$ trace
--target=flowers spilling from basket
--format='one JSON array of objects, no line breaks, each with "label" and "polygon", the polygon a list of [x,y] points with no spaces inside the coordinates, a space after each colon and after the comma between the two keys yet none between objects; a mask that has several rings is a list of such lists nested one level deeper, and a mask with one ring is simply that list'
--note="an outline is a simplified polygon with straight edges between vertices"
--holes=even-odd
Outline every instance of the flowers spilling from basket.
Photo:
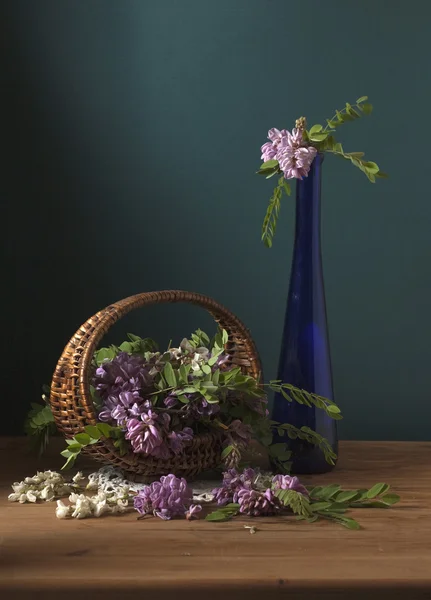
[{"label": "flowers spilling from basket", "polygon": [[305,117],[301,117],[295,121],[295,126],[291,132],[285,129],[272,128],[268,132],[268,140],[261,148],[261,158],[264,162],[256,173],[264,176],[268,179],[274,176],[280,176],[270,199],[266,215],[263,222],[262,231],[262,239],[267,247],[271,247],[276,228],[282,195],[291,196],[291,189],[289,181],[296,179],[300,180],[308,176],[312,163],[317,154],[328,152],[349,161],[363,172],[370,182],[374,183],[377,178],[386,178],[387,174],[381,171],[376,162],[364,160],[364,152],[345,152],[341,143],[336,140],[334,135],[338,127],[344,123],[356,120],[365,115],[369,115],[374,107],[368,102],[368,96],[361,96],[354,104],[347,103],[330,118],[326,120],[326,125],[316,124],[308,129]]},{"label": "flowers spilling from basket", "polygon": [[[220,465],[223,472],[221,485],[212,490],[209,499],[217,503],[217,509],[205,516],[208,521],[226,521],[237,515],[257,516],[292,515],[311,522],[320,518],[332,520],[349,528],[359,528],[357,522],[343,514],[350,508],[390,506],[398,501],[398,496],[388,493],[389,486],[383,483],[362,490],[343,490],[337,485],[322,487],[307,487],[289,473],[291,453],[287,443],[272,443],[273,431],[293,439],[299,438],[320,448],[329,462],[333,463],[336,457],[327,441],[308,427],[297,428],[289,424],[272,421],[268,416],[266,388],[279,392],[287,401],[316,406],[334,419],[341,419],[340,410],[333,401],[297,388],[287,383],[272,381],[266,386],[231,364],[228,349],[231,342],[226,331],[220,329],[212,340],[200,329],[178,345],[160,353],[154,341],[129,334],[128,340],[117,346],[99,349],[94,353],[91,392],[98,420],[67,441],[67,447],[61,454],[67,459],[63,468],[71,467],[83,448],[109,437],[121,455],[130,452],[167,461],[186,450],[196,436],[206,432],[216,432],[221,440]],[[20,502],[50,501],[69,494],[69,505],[58,499],[57,516],[81,518],[126,512],[133,506],[141,516],[154,515],[165,520],[183,515],[190,520],[199,517],[202,507],[185,479],[169,474],[150,484],[138,486],[124,483],[96,485],[98,475],[92,474],[88,486],[80,488],[82,478],[79,474],[68,484],[59,473],[46,472],[14,484],[10,500]],[[49,406],[33,405],[27,421],[27,428],[44,446],[53,427],[53,418]],[[242,461],[244,452],[253,438],[265,447],[278,474],[263,472]],[[94,496],[88,496],[88,490],[98,490]]]},{"label": "flowers spilling from basket", "polygon": [[[84,484],[85,477],[79,471],[69,483],[58,473],[52,471],[40,472],[12,485],[13,491],[9,496],[10,501],[24,503],[51,502],[57,499],[56,514],[58,519],[73,518],[79,519],[137,511],[140,519],[150,515],[166,520],[182,516],[191,521],[203,514],[202,502],[208,503],[209,509],[205,510],[207,521],[226,521],[238,516],[262,517],[277,515],[313,522],[323,519],[332,521],[351,529],[359,529],[358,521],[344,514],[351,508],[388,508],[400,500],[396,494],[388,493],[390,487],[382,482],[369,489],[344,490],[338,485],[306,487],[295,477],[280,474],[274,475],[248,467],[240,471],[233,468],[224,472],[222,484],[208,493],[195,494],[184,478],[179,478],[172,474],[163,477],[149,485],[137,484],[124,480],[118,470],[111,467],[102,467],[99,471],[88,476],[88,484]],[[245,526],[252,533],[256,532],[254,526]],[[215,502],[218,507],[212,511],[210,504]],[[68,504],[59,498],[68,497]]]},{"label": "flowers spilling from basket", "polygon": [[230,363],[230,357],[224,348],[230,343],[226,330],[219,330],[212,341],[204,331],[198,330],[188,339],[183,339],[179,347],[170,347],[164,352],[159,351],[154,341],[129,334],[129,340],[116,347],[102,348],[95,352],[91,391],[100,423],[84,427],[84,431],[67,440],[67,448],[61,453],[66,459],[65,467],[71,466],[83,448],[96,442],[103,437],[112,439],[120,454],[131,452],[155,458],[168,460],[183,452],[198,434],[215,431],[221,440],[220,465],[233,466],[238,463],[244,450],[254,438],[267,447],[271,457],[282,472],[288,472],[291,454],[286,443],[271,444],[273,429],[291,438],[300,438],[321,448],[329,462],[334,462],[336,457],[326,440],[307,427],[299,429],[287,424],[268,420],[266,387],[281,392],[288,401],[317,406],[335,419],[341,418],[340,410],[333,401],[275,380],[265,386]]}]

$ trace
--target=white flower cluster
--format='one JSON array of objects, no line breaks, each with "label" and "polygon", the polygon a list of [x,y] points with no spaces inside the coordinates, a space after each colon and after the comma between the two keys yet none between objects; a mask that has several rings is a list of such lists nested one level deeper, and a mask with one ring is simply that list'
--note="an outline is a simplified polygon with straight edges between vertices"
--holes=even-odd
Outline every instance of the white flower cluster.
[{"label": "white flower cluster", "polygon": [[95,495],[91,497],[81,494],[72,493],[69,497],[69,505],[65,504],[60,500],[57,501],[56,515],[60,520],[69,517],[80,519],[91,517],[99,517],[106,513],[114,514],[123,513],[128,509],[129,503],[129,489],[125,485],[119,492],[109,492],[100,491]]},{"label": "white flower cluster", "polygon": [[8,501],[24,503],[29,502],[34,503],[41,500],[50,502],[60,497],[68,495],[79,487],[79,482],[84,479],[83,475],[79,472],[73,477],[72,482],[68,483],[64,480],[63,476],[57,472],[48,470],[43,472],[38,472],[32,477],[26,477],[22,482],[16,482],[12,485],[13,493],[8,496]]},{"label": "white flower cluster", "polygon": [[202,363],[208,360],[209,354],[209,349],[204,347],[194,348],[186,338],[184,338],[181,343],[179,348],[169,348],[170,355],[179,360],[182,364],[186,358],[186,362],[190,362],[190,357],[192,357],[191,362],[192,369],[195,371],[200,370]]},{"label": "white flower cluster", "polygon": [[[88,476],[87,490],[96,491],[96,495],[88,496],[79,492],[82,487],[82,481],[86,479],[81,472],[76,473],[71,482],[66,482],[61,474],[53,471],[38,472],[32,477],[27,477],[21,482],[12,484],[13,493],[8,496],[9,501],[24,503],[29,502],[35,503],[39,500],[49,502],[59,498],[68,496],[69,504],[65,504],[62,500],[57,500],[56,516],[61,519],[70,517],[81,519],[89,517],[99,517],[105,514],[120,514],[126,511],[134,494],[148,484],[132,482],[124,478],[122,471],[111,466],[105,466]],[[209,502],[213,500],[212,488],[216,486],[216,482],[207,482],[195,482],[193,489],[193,498],[196,503]]]}]

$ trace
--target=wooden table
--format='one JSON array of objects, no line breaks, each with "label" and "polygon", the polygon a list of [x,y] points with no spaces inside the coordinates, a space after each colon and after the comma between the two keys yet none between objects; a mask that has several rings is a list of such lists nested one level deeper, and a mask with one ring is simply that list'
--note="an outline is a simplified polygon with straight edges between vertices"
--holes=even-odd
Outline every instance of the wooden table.
[{"label": "wooden table", "polygon": [[431,597],[431,443],[345,442],[341,444],[339,465],[333,473],[310,478],[312,483],[341,483],[344,487],[361,488],[382,481],[389,483],[402,498],[401,504],[389,510],[357,510],[354,515],[364,527],[359,531],[350,531],[331,523],[287,522],[286,518],[253,519],[259,531],[253,536],[243,525],[251,521],[244,518],[225,523],[178,520],[167,522],[152,518],[137,522],[136,513],[85,520],[57,520],[54,513],[55,503],[37,505],[10,503],[6,500],[10,484],[42,468],[57,469],[61,463],[56,452],[38,461],[29,454],[23,439],[0,438],[1,462],[0,491],[0,598],[11,599],[90,598],[94,600],[115,598],[157,600],[186,598],[190,600],[270,599],[279,598],[362,600],[366,597],[411,600]]}]

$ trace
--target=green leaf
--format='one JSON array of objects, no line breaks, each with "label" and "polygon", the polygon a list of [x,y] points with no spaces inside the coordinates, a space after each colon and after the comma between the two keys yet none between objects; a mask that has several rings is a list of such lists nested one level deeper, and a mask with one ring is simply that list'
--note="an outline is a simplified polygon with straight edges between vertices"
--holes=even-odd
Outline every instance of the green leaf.
[{"label": "green leaf", "polygon": [[328,508],[332,505],[332,503],[328,501],[323,501],[319,502],[312,502],[310,506],[312,511],[315,512],[324,510]]},{"label": "green leaf", "polygon": [[84,446],[90,444],[91,440],[90,436],[88,434],[84,433],[79,433],[75,435],[74,438],[78,443]]},{"label": "green leaf", "polygon": [[384,483],[376,483],[367,493],[367,498],[371,499],[376,497],[383,493],[389,489],[388,485]]},{"label": "green leaf", "polygon": [[108,438],[110,435],[111,429],[112,429],[111,425],[110,425],[106,423],[99,423],[98,422],[97,427],[104,437]]},{"label": "green leaf", "polygon": [[308,135],[316,133],[321,132],[323,128],[322,125],[318,124],[316,124],[311,127],[308,133],[310,134]]},{"label": "green leaf", "polygon": [[73,454],[67,458],[66,462],[61,468],[61,470],[65,470],[70,468],[74,465],[76,458],[77,454]]},{"label": "green leaf", "polygon": [[92,438],[96,440],[99,440],[102,434],[102,433],[97,426],[92,425],[88,425],[84,427],[85,434],[86,433]]},{"label": "green leaf", "polygon": [[336,521],[348,529],[353,530],[357,530],[361,529],[360,524],[355,520],[351,518],[347,517],[344,517]]},{"label": "green leaf", "polygon": [[231,445],[230,445],[223,449],[223,450],[221,454],[221,458],[223,459],[227,457],[234,449],[235,448]]},{"label": "green leaf", "polygon": [[233,515],[230,515],[226,513],[219,510],[208,514],[205,518],[205,520],[210,521],[216,521],[220,522],[227,521],[231,519]]},{"label": "green leaf", "polygon": [[135,342],[139,342],[143,339],[138,336],[131,333],[128,333],[127,335],[130,341]]},{"label": "green leaf", "polygon": [[391,494],[387,494],[382,497],[381,496],[381,501],[385,503],[385,504],[392,505],[398,503],[400,500],[400,496],[396,494],[390,493]]},{"label": "green leaf", "polygon": [[383,178],[387,179],[389,177],[386,173],[379,170],[379,172],[374,175],[378,178]]},{"label": "green leaf", "polygon": [[171,364],[171,363],[167,362],[164,367],[163,372],[163,374],[169,387],[175,387],[177,386],[177,382],[175,373]]},{"label": "green leaf", "polygon": [[74,453],[68,450],[70,449],[67,448],[60,452],[60,453],[63,457],[68,458],[75,454]]},{"label": "green leaf", "polygon": [[205,364],[203,366],[202,364],[202,369],[203,373],[208,374],[212,373],[211,372],[211,367],[209,365]]},{"label": "green leaf", "polygon": [[337,484],[333,484],[323,487],[319,494],[319,498],[321,499],[328,500],[332,498],[340,489],[341,486]]},{"label": "green leaf", "polygon": [[268,161],[267,161],[260,166],[260,169],[263,170],[272,169],[276,167],[278,167],[278,161],[273,159]]},{"label": "green leaf", "polygon": [[318,142],[324,141],[328,136],[330,134],[327,132],[317,132],[319,133],[314,133],[309,136],[311,141]]},{"label": "green leaf", "polygon": [[340,408],[338,406],[334,405],[331,405],[327,406],[327,412],[331,413],[332,414],[340,414],[341,412]]},{"label": "green leaf", "polygon": [[366,116],[367,115],[371,114],[373,107],[370,103],[364,103],[362,104],[361,105],[362,110]]},{"label": "green leaf", "polygon": [[65,450],[74,454],[79,453],[82,449],[82,445],[79,443],[74,443],[67,446],[69,447]]},{"label": "green leaf", "polygon": [[133,345],[129,342],[125,341],[119,347],[119,349],[123,352],[130,353],[128,354],[132,353],[133,349]]},{"label": "green leaf", "polygon": [[291,194],[291,187],[289,183],[283,178],[283,180],[282,185],[285,192],[287,196],[290,196]]},{"label": "green leaf", "polygon": [[356,490],[345,490],[347,491],[342,491],[337,494],[336,497],[336,501],[341,503],[344,502],[353,501],[359,497],[358,491]]},{"label": "green leaf", "polygon": [[362,96],[356,100],[356,103],[359,104],[366,101],[367,99],[368,101],[368,96]]}]

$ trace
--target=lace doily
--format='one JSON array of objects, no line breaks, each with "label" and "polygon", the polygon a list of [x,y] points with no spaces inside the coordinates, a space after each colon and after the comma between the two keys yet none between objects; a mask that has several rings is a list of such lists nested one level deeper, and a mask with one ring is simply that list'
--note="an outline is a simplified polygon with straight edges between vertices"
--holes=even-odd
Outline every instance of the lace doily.
[{"label": "lace doily", "polygon": [[[137,492],[149,484],[131,481],[126,478],[121,470],[112,466],[104,466],[97,471],[88,475],[88,482],[87,489],[92,490],[97,490],[105,492],[119,492],[125,485],[132,491]],[[194,503],[207,503],[213,501],[214,497],[211,491],[221,483],[217,480],[212,481],[206,480],[191,482],[193,493],[193,499]]]}]

